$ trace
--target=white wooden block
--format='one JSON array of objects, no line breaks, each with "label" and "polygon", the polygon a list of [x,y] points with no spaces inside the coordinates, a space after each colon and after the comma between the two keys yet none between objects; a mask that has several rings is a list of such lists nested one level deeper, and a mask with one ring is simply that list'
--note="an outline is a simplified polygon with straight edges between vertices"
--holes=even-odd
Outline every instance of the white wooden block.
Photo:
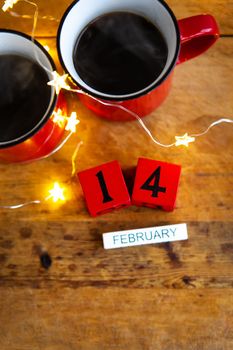
[{"label": "white wooden block", "polygon": [[142,245],[169,242],[175,241],[184,240],[188,239],[187,225],[184,223],[180,224],[155,227],[138,229],[121,231],[105,233],[103,235],[103,243],[105,249],[111,249]]}]

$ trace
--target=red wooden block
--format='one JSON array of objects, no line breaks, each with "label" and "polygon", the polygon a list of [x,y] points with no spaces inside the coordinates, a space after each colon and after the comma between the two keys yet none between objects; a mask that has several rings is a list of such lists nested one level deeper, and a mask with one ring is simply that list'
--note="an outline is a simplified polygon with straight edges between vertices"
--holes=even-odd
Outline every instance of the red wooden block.
[{"label": "red wooden block", "polygon": [[139,206],[145,206],[154,208],[159,206],[166,211],[173,211],[175,204],[181,170],[181,166],[169,163],[143,158],[139,158],[137,168],[132,198],[132,204]]},{"label": "red wooden block", "polygon": [[86,201],[87,206],[89,211],[92,216],[95,216],[103,214],[119,208],[129,206],[131,202],[130,198],[119,163],[117,161],[113,161],[90,169],[88,169],[78,173],[79,180],[81,184],[84,194]]}]

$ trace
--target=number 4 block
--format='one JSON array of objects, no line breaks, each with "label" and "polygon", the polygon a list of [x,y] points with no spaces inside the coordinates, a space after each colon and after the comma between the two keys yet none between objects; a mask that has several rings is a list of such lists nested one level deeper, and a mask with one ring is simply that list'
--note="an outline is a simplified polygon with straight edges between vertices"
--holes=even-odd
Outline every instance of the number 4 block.
[{"label": "number 4 block", "polygon": [[116,160],[90,169],[88,169],[78,173],[79,180],[83,190],[87,206],[89,211],[92,216],[95,216],[103,214],[119,208],[129,206],[131,203],[130,197],[127,189],[121,169],[119,164]]},{"label": "number 4 block", "polygon": [[133,192],[132,199],[132,204],[140,206],[155,207],[161,207],[166,211],[172,211],[174,208],[176,199],[180,176],[181,170],[181,166],[160,161],[143,158],[139,158],[137,168]]}]

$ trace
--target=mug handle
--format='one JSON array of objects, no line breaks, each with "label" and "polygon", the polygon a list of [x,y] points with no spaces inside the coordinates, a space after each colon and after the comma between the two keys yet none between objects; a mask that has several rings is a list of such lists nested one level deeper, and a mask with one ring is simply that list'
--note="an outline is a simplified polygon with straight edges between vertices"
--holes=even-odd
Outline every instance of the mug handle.
[{"label": "mug handle", "polygon": [[203,15],[198,15],[178,20],[178,24],[180,32],[181,43],[181,47],[177,64],[179,64],[195,57],[201,54],[211,47],[219,37],[219,31],[217,23],[213,16],[207,14]]}]

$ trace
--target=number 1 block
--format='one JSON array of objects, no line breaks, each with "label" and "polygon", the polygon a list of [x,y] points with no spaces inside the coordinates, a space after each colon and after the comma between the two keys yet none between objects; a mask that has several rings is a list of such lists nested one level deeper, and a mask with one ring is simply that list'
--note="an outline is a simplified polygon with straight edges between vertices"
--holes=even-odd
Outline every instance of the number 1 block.
[{"label": "number 1 block", "polygon": [[181,166],[169,163],[143,158],[139,158],[137,168],[133,192],[132,199],[132,204],[139,206],[156,207],[160,207],[166,211],[172,211],[174,208],[176,199],[180,176],[181,170]]},{"label": "number 1 block", "polygon": [[78,177],[83,190],[87,206],[90,213],[94,217],[111,211],[117,209],[131,205],[131,201],[124,179],[119,163],[117,161],[113,161],[90,169],[88,169],[78,173]]}]

